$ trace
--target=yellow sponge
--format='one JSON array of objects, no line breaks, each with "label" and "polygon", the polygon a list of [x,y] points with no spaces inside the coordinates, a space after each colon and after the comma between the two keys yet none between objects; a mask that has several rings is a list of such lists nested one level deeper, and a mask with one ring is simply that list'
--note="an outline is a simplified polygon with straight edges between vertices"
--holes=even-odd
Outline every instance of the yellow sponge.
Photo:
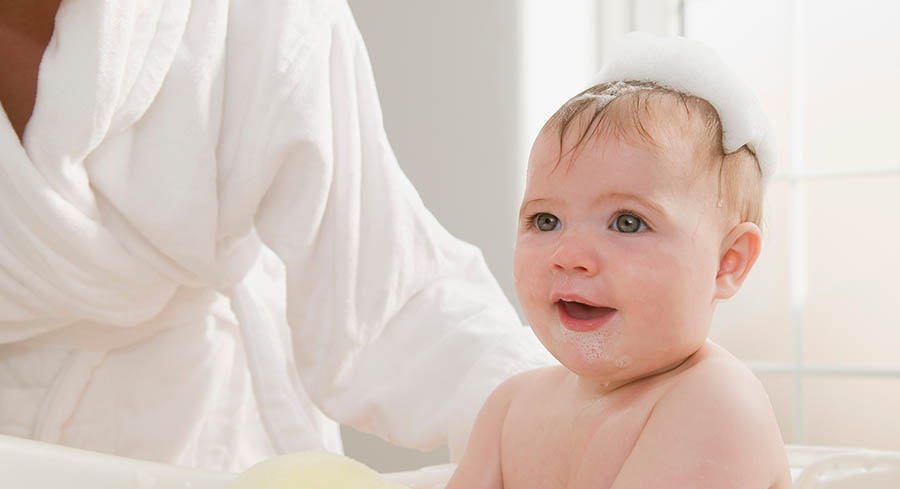
[{"label": "yellow sponge", "polygon": [[233,480],[227,489],[409,489],[402,486],[386,483],[378,473],[365,465],[345,456],[324,452],[311,451],[283,455],[266,460],[251,467]]}]

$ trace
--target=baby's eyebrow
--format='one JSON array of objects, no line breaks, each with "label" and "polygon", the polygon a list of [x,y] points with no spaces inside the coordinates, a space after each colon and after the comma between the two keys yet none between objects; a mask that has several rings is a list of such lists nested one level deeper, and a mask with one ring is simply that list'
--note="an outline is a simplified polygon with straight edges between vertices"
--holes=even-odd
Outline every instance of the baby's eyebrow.
[{"label": "baby's eyebrow", "polygon": [[531,205],[546,202],[548,202],[552,199],[544,198],[534,198],[536,199],[531,199],[524,201],[520,207],[519,212],[520,216],[525,210],[525,209]]},{"label": "baby's eyebrow", "polygon": [[610,199],[625,200],[632,200],[637,202],[660,215],[667,215],[663,207],[651,201],[636,194],[615,192],[601,196],[598,200]]},{"label": "baby's eyebrow", "polygon": [[[627,200],[634,201],[649,209],[660,216],[665,216],[667,213],[662,206],[648,199],[636,194],[621,192],[615,192],[601,195],[595,200],[598,202],[609,200]],[[551,198],[542,198],[531,199],[524,201],[519,210],[519,214],[522,215],[528,207],[539,204],[553,202],[557,199]]]}]

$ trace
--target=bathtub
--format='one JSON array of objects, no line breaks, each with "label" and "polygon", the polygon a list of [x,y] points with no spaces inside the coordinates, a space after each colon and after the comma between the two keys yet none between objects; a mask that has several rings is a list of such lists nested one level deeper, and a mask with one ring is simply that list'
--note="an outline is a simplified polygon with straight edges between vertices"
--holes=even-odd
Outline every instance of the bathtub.
[{"label": "bathtub", "polygon": [[[226,489],[229,483],[238,474],[184,468],[104,454],[4,435],[0,435],[0,489]],[[425,489],[442,488],[455,466],[448,464],[424,468],[414,471],[383,474],[384,478],[392,482],[406,485],[413,489]]]},{"label": "bathtub", "polygon": [[[236,474],[184,468],[114,456],[7,436],[0,435],[0,488],[59,489],[225,489]],[[855,448],[807,446],[792,445],[787,447],[796,489],[900,489],[900,452],[868,450]],[[416,489],[442,489],[455,466],[448,464],[406,472],[384,474],[384,479]]]}]

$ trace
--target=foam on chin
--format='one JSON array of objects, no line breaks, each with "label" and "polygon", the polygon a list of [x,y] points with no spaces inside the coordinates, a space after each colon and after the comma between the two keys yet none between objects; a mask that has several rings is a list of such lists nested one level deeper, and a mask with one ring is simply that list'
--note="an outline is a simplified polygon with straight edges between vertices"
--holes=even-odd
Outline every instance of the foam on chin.
[{"label": "foam on chin", "polygon": [[606,326],[590,332],[575,332],[568,329],[557,319],[550,329],[551,335],[558,344],[574,346],[586,360],[594,362],[599,361],[612,361],[618,342],[622,335],[623,327],[621,323],[614,321]]}]

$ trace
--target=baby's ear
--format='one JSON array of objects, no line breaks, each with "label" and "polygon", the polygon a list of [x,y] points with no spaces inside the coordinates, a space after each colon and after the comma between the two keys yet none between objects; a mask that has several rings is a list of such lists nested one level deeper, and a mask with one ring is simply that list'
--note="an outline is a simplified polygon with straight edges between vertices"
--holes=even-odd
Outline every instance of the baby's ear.
[{"label": "baby's ear", "polygon": [[716,279],[716,299],[727,299],[736,294],[758,257],[761,249],[761,232],[756,224],[749,222],[744,222],[735,226],[722,241],[719,267]]}]

